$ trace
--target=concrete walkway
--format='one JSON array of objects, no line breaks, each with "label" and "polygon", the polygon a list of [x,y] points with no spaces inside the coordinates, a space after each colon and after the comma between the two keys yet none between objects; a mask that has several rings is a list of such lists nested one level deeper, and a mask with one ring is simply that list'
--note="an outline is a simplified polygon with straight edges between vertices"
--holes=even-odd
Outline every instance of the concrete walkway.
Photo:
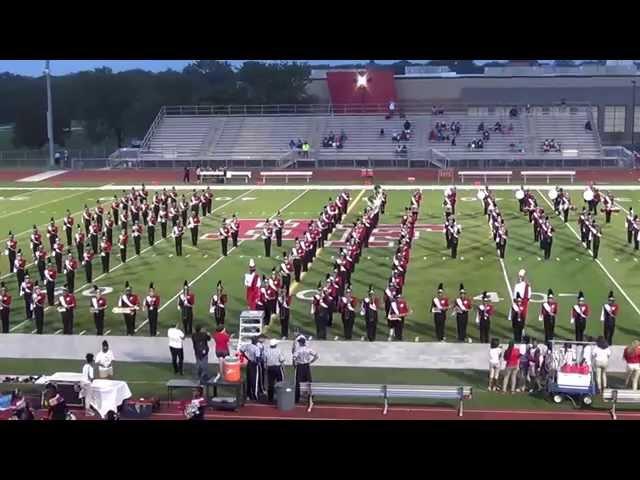
[{"label": "concrete walkway", "polygon": [[[345,367],[435,369],[471,369],[486,370],[488,366],[488,345],[475,344],[419,342],[405,342],[321,341],[311,340],[310,345],[319,355],[318,366]],[[18,358],[65,359],[83,361],[86,354],[99,352],[103,338],[108,341],[114,353],[116,361],[170,363],[168,340],[164,337],[130,337],[116,336],[98,337],[91,335],[68,335],[0,334],[0,358]],[[625,364],[622,358],[623,346],[614,346],[609,368],[611,372],[625,372]],[[184,344],[185,362],[195,363],[191,340],[187,339]],[[285,355],[287,363],[291,364],[291,350],[293,342],[289,340],[281,342],[279,347]],[[210,351],[210,362],[216,362],[214,352]]]}]

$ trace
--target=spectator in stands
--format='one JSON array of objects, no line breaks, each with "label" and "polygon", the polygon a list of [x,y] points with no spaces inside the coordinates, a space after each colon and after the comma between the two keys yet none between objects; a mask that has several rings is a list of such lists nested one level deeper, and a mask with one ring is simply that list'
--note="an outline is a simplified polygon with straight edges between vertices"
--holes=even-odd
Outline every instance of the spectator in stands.
[{"label": "spectator in stands", "polygon": [[437,112],[439,116],[440,115],[444,115],[444,108],[441,106],[440,106]]},{"label": "spectator in stands", "polygon": [[437,115],[438,113],[437,109],[435,105],[433,105],[432,108],[432,115]]},{"label": "spectator in stands", "polygon": [[394,114],[396,110],[396,105],[394,101],[390,101],[388,106],[389,116],[388,118],[391,118]]},{"label": "spectator in stands", "polygon": [[483,137],[484,141],[488,141],[490,139],[490,135],[489,130],[484,130],[483,133]]},{"label": "spectator in stands", "polygon": [[592,131],[592,125],[590,120],[588,120],[585,124],[584,128],[585,128],[586,131]]},{"label": "spectator in stands", "polygon": [[188,166],[185,166],[184,168],[183,183],[190,183],[190,170]]},{"label": "spectator in stands", "polygon": [[484,126],[484,122],[481,122],[478,126],[477,131],[479,132],[483,132],[485,128]]},{"label": "spectator in stands", "polygon": [[401,150],[401,154],[405,154],[404,155],[408,154],[408,149],[406,144],[402,146]]},{"label": "spectator in stands", "polygon": [[404,130],[406,133],[410,133],[411,131],[411,123],[407,120],[406,120],[403,125]]},{"label": "spectator in stands", "polygon": [[514,128],[513,123],[510,123],[508,129],[507,128],[507,133],[511,134],[513,132]]},{"label": "spectator in stands", "polygon": [[303,144],[302,140],[299,138],[298,137],[296,144],[296,149],[301,150],[302,150]]},{"label": "spectator in stands", "polygon": [[400,134],[396,132],[392,136],[392,142],[400,142]]},{"label": "spectator in stands", "polygon": [[384,128],[381,128],[379,134],[380,137],[384,137],[385,133]]},{"label": "spectator in stands", "polygon": [[518,109],[515,107],[513,107],[509,112],[509,116],[512,118],[516,118],[518,115]]},{"label": "spectator in stands", "polygon": [[563,98],[561,100],[561,107],[564,107],[562,108],[566,107],[567,103],[566,105],[566,100],[567,99]]},{"label": "spectator in stands", "polygon": [[398,143],[396,147],[395,152],[397,154],[401,154],[402,152],[402,148],[400,144]]},{"label": "spectator in stands", "polygon": [[477,144],[477,148],[482,149],[483,149],[484,145],[484,143],[482,139],[478,139]]},{"label": "spectator in stands", "polygon": [[292,138],[289,143],[289,146],[290,150],[294,150],[296,147],[296,143]]},{"label": "spectator in stands", "polygon": [[451,146],[456,146],[456,136],[454,135],[451,140]]},{"label": "spectator in stands", "polygon": [[433,129],[432,129],[429,134],[429,141],[436,141],[437,139],[437,135],[435,130]]},{"label": "spectator in stands", "polygon": [[527,114],[530,114],[532,109],[530,104],[527,104],[525,108]]},{"label": "spectator in stands", "polygon": [[302,146],[303,157],[305,158],[309,158],[310,144],[305,140]]},{"label": "spectator in stands", "polygon": [[498,132],[502,133],[502,125],[500,121],[497,121],[494,126],[493,130],[495,131],[493,132]]}]

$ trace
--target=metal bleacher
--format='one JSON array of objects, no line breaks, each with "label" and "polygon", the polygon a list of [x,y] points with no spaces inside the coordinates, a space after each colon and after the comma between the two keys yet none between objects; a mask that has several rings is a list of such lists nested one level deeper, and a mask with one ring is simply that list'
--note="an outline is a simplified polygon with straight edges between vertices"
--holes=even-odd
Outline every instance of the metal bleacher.
[{"label": "metal bleacher", "polygon": [[536,148],[536,153],[541,153],[546,157],[560,157],[563,152],[543,152],[542,145],[545,139],[554,139],[559,142],[562,151],[577,150],[579,157],[595,158],[602,154],[602,149],[595,134],[585,130],[584,126],[588,119],[588,113],[584,111],[577,111],[571,112],[568,108],[564,110],[557,108],[548,111],[542,110],[531,116],[532,126],[537,141]]},{"label": "metal bleacher", "polygon": [[169,158],[187,158],[200,155],[201,151],[206,144],[207,140],[218,127],[222,124],[221,119],[213,117],[193,116],[164,116],[161,120],[153,135],[150,139],[148,145],[148,149],[152,155],[160,155]]}]

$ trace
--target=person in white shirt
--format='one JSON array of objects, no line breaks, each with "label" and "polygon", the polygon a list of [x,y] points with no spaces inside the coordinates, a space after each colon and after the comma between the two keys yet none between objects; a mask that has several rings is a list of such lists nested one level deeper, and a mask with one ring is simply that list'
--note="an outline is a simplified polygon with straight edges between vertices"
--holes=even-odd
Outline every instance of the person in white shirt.
[{"label": "person in white shirt", "polygon": [[183,347],[184,333],[179,327],[179,321],[175,327],[169,329],[167,335],[168,335],[170,352],[171,352],[172,362],[175,374],[183,375],[183,364],[184,356]]},{"label": "person in white shirt", "polygon": [[94,379],[94,354],[88,353],[85,358],[86,362],[82,370],[82,379],[80,383],[80,388],[81,388],[79,397],[84,399],[85,409],[85,416],[95,416],[91,409],[91,384]]},{"label": "person in white shirt", "polygon": [[596,382],[599,392],[603,392],[607,387],[607,371],[609,359],[612,353],[611,349],[603,336],[599,336],[596,342],[596,346],[592,348],[592,355],[596,376]]},{"label": "person in white shirt", "polygon": [[489,381],[488,390],[493,391],[498,389],[498,383],[499,373],[501,369],[501,363],[503,354],[503,350],[499,343],[499,341],[497,338],[493,338],[491,341],[489,353]]},{"label": "person in white shirt", "polygon": [[113,365],[114,357],[113,353],[109,348],[108,342],[106,340],[102,342],[102,350],[96,354],[96,363],[98,367],[98,374],[99,378],[103,379],[105,378],[109,379],[113,378]]}]

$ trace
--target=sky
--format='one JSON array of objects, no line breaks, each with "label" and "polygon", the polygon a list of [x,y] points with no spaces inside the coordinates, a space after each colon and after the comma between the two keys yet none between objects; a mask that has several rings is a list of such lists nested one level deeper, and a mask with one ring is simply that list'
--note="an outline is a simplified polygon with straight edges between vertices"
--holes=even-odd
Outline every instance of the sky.
[{"label": "sky", "polygon": [[[51,60],[51,71],[53,75],[62,75],[85,70],[91,70],[104,66],[110,67],[114,72],[138,68],[155,72],[163,71],[169,69],[180,71],[193,60]],[[41,76],[44,66],[44,60],[0,60],[0,72],[9,72],[15,74],[31,76]],[[296,60],[300,62],[307,62],[312,65],[317,64],[328,64],[336,65],[368,62],[370,60]],[[234,66],[240,66],[244,60],[229,60]],[[382,64],[395,62],[398,60],[375,60]],[[482,64],[493,60],[476,60],[477,63]],[[409,60],[413,62],[426,62],[429,60]]]}]

